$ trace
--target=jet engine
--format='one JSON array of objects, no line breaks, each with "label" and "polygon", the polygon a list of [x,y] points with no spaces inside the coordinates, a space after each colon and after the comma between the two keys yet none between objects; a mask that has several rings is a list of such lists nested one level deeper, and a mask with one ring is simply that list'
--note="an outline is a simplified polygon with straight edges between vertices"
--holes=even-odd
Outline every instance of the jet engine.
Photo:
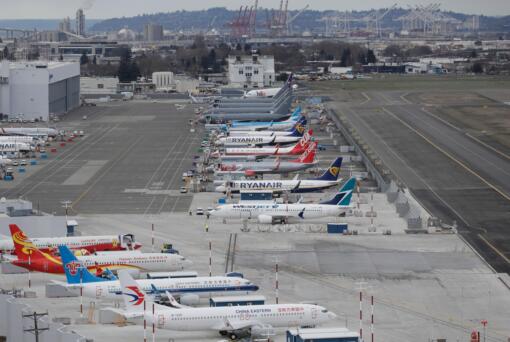
[{"label": "jet engine", "polygon": [[200,297],[198,295],[192,294],[187,294],[180,296],[180,301],[179,299],[180,304],[187,306],[193,306],[198,305],[200,301]]},{"label": "jet engine", "polygon": [[273,218],[271,216],[267,215],[259,215],[258,218],[258,222],[262,224],[272,224],[273,220]]}]

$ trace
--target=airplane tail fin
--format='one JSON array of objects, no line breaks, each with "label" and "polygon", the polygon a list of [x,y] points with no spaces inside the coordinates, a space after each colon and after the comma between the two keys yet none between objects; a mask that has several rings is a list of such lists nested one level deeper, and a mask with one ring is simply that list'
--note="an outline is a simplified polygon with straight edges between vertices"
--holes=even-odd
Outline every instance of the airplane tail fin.
[{"label": "airplane tail fin", "polygon": [[9,226],[13,242],[15,249],[15,253],[18,259],[25,261],[29,259],[33,260],[41,258],[44,258],[44,254],[39,250],[25,234],[16,224],[10,224]]},{"label": "airplane tail fin", "polygon": [[290,119],[297,120],[301,117],[301,112],[302,110],[301,106],[298,106],[291,115]]},{"label": "airplane tail fin", "polygon": [[338,180],[338,178],[343,158],[341,157],[337,157],[330,166],[320,177],[316,178],[316,180],[330,181],[334,181]]},{"label": "airplane tail fin", "polygon": [[122,295],[124,302],[126,311],[129,313],[136,312],[140,312],[144,311],[144,302],[146,299],[146,295],[136,282],[131,276],[127,270],[119,270],[118,274],[121,288]]},{"label": "airplane tail fin", "polygon": [[349,206],[352,198],[352,194],[357,183],[356,178],[353,177],[348,180],[341,188],[337,194],[330,200],[325,202],[321,202],[321,204],[326,204],[342,206]]},{"label": "airplane tail fin", "polygon": [[71,252],[67,246],[59,246],[58,248],[62,261],[64,270],[68,284],[75,284],[97,282],[106,281],[110,279],[107,279],[97,277],[91,273],[75,255]]},{"label": "airplane tail fin", "polygon": [[303,136],[305,132],[306,126],[306,119],[304,118],[302,119],[301,119],[297,122],[296,123],[292,129],[291,132],[290,136],[294,136],[298,137],[299,136]]},{"label": "airplane tail fin", "polygon": [[309,164],[314,162],[318,143],[314,142],[310,144],[309,143],[308,147],[300,157],[296,160],[294,161],[301,163]]}]

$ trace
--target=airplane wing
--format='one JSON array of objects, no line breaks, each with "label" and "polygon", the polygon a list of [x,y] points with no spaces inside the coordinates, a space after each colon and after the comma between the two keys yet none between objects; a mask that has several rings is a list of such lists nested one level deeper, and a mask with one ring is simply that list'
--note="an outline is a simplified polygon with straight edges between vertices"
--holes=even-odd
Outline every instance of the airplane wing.
[{"label": "airplane wing", "polygon": [[294,178],[292,179],[294,180],[298,180],[299,178],[299,174],[296,174]]},{"label": "airplane wing", "polygon": [[256,326],[260,326],[261,324],[262,323],[257,320],[249,320],[229,319],[225,319],[223,322],[213,327],[214,330],[223,331],[221,330],[231,331],[240,330],[250,328]]},{"label": "airplane wing", "polygon": [[57,280],[52,280],[51,282],[55,284],[59,285],[66,288],[73,289],[78,289],[83,286],[79,284],[80,283],[74,284],[70,284],[66,282],[62,282]]},{"label": "airplane wing", "polygon": [[[299,189],[301,181],[298,181],[296,185],[292,190],[296,190]],[[297,178],[297,175],[296,176]]]}]

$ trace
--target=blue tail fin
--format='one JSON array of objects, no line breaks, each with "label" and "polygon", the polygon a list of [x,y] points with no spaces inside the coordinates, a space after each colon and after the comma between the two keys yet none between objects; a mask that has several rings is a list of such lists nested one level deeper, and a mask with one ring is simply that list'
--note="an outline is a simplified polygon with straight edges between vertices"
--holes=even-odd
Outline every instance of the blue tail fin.
[{"label": "blue tail fin", "polygon": [[300,118],[301,116],[301,108],[299,105],[294,111],[292,114],[290,118],[296,120]]},{"label": "blue tail fin", "polygon": [[75,255],[71,252],[67,246],[58,246],[59,252],[61,257],[64,270],[68,284],[74,284],[87,283],[94,282],[107,281],[108,279],[101,278],[91,274],[81,261],[77,259]]},{"label": "blue tail fin", "polygon": [[301,137],[304,135],[306,128],[306,120],[304,117],[303,119],[297,122],[294,126],[289,136],[300,137]]},{"label": "blue tail fin", "polygon": [[320,177],[314,180],[333,181],[339,180],[338,179],[343,158],[341,157],[337,157],[330,166]]},{"label": "blue tail fin", "polygon": [[352,177],[354,178],[351,178],[346,182],[335,196],[335,197],[328,201],[322,202],[321,203],[321,204],[325,204],[343,206],[349,206],[351,201],[352,195],[353,192],[356,185],[356,178]]}]

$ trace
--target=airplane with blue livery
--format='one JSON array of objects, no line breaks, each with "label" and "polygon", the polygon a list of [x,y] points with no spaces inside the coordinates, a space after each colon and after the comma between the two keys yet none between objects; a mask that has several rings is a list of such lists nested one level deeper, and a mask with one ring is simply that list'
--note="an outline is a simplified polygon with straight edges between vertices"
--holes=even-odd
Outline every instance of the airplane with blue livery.
[{"label": "airplane with blue livery", "polygon": [[300,180],[296,177],[291,180],[272,180],[268,179],[260,180],[238,180],[228,181],[217,187],[214,191],[224,193],[237,193],[242,191],[259,190],[273,191],[273,193],[278,193],[289,192],[294,193],[317,192],[337,185],[341,183],[341,179],[338,179],[342,162],[342,157],[337,157],[328,168],[320,177],[312,179]]},{"label": "airplane with blue livery", "polygon": [[220,125],[223,131],[229,131],[229,132],[237,130],[250,130],[254,131],[261,130],[272,130],[279,131],[286,130],[292,128],[295,124],[302,116],[301,111],[301,107],[297,107],[288,119],[281,121],[233,121],[228,125]]},{"label": "airplane with blue livery", "polygon": [[[137,282],[139,287],[155,298],[164,297],[166,292],[170,293],[180,299],[181,303],[188,305],[195,305],[199,303],[201,298],[226,294],[246,294],[258,290],[259,287],[255,285],[249,280],[236,276],[213,276],[210,277],[174,278],[152,279],[138,279]],[[120,284],[118,280],[108,269],[104,269],[102,276],[97,276],[88,271],[81,261],[65,246],[58,246],[62,260],[66,277],[67,283],[56,281],[54,282],[74,292],[78,292],[82,287],[82,293],[84,297],[99,299],[118,300],[122,300],[122,293]]]}]

